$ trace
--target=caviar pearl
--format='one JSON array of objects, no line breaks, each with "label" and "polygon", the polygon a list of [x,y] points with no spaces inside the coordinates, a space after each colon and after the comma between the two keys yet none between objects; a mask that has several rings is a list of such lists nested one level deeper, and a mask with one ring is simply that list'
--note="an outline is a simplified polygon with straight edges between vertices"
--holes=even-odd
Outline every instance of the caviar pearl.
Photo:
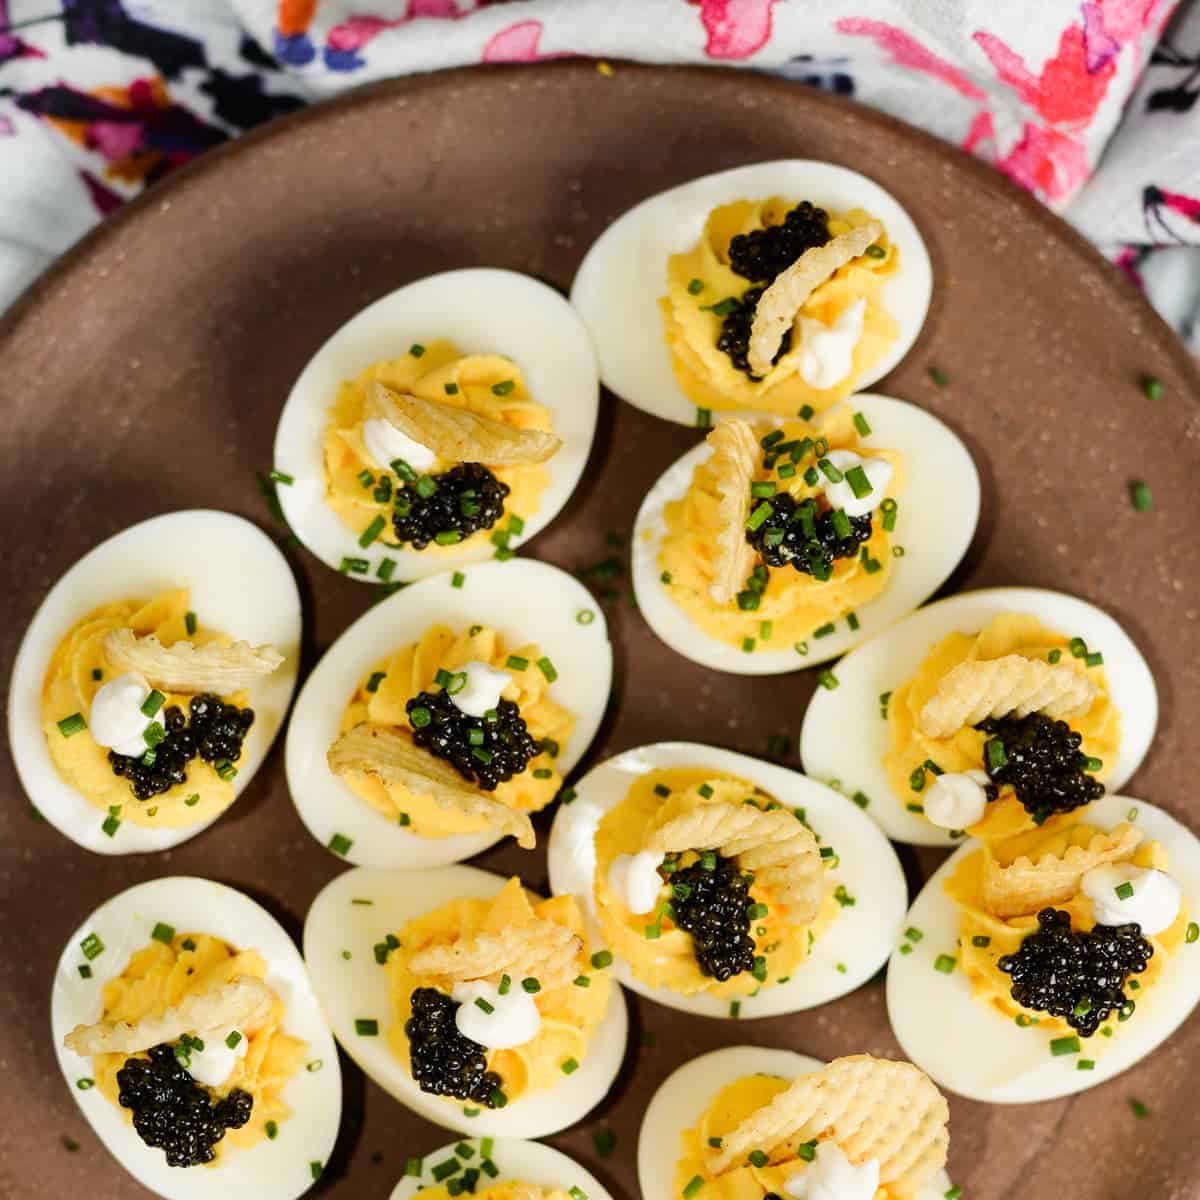
[{"label": "caviar pearl", "polygon": [[1153,936],[1169,928],[1177,919],[1182,903],[1182,894],[1179,884],[1168,874],[1160,870],[1142,868],[1129,863],[1105,865],[1093,868],[1082,877],[1081,890],[1092,901],[1093,915],[1097,923],[1106,926],[1119,926],[1134,922],[1139,925],[1143,934]]},{"label": "caviar pearl", "polygon": [[139,756],[145,753],[149,745],[145,736],[150,726],[156,725],[163,731],[161,712],[148,717],[142,708],[152,691],[143,676],[133,673],[125,673],[103,684],[94,694],[89,714],[89,728],[94,741],[100,746],[126,756]]},{"label": "caviar pearl", "polygon": [[923,802],[926,817],[937,826],[947,829],[960,830],[966,829],[982,820],[986,811],[987,797],[985,789],[989,782],[985,771],[972,770],[964,773],[947,773],[937,776],[926,794]]},{"label": "caviar pearl", "polygon": [[[886,490],[893,476],[893,467],[886,460],[875,458],[864,458],[854,452],[845,450],[831,450],[827,456],[829,462],[842,473],[843,478],[837,482],[827,481],[824,487],[825,495],[832,509],[841,509],[851,518],[866,516],[874,511],[885,498]],[[850,482],[845,479],[845,474],[859,467],[863,470],[871,490],[861,497],[856,494]]]}]

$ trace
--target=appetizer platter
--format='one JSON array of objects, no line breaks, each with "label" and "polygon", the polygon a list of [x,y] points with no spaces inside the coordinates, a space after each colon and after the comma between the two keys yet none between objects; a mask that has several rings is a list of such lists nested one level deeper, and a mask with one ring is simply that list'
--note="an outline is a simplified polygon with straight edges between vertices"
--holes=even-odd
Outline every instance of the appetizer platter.
[{"label": "appetizer platter", "polygon": [[[1200,746],[1187,714],[1200,710],[1200,552],[1190,531],[1200,379],[1183,349],[1115,269],[1013,185],[930,138],[856,106],[775,80],[724,72],[575,63],[443,74],[372,86],[246,137],[165,182],[77,246],[0,321],[0,396],[17,435],[5,442],[11,584],[4,599],[10,757],[4,803],[3,1118],[0,1193],[128,1198],[474,1195],[494,1200],[955,1200],[959,1197],[1161,1194],[1200,1169],[1189,1083],[1200,1046],[1200,845],[1187,768]],[[461,168],[409,176],[380,163],[385,143]]]}]

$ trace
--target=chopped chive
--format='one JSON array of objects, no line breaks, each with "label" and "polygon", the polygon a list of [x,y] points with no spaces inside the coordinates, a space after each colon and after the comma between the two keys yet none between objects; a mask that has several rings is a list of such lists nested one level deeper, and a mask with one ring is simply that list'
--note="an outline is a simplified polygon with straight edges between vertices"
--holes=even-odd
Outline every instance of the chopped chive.
[{"label": "chopped chive", "polygon": [[735,1000],[730,1003],[729,1014],[732,1019],[738,1019],[740,1015],[741,1005],[739,1000]]},{"label": "chopped chive", "polygon": [[361,1018],[357,1018],[354,1023],[355,1031],[359,1036],[378,1036],[378,1021],[375,1019]]},{"label": "chopped chive", "polygon": [[818,462],[818,467],[825,476],[827,480],[834,483],[841,482],[845,477],[842,471],[838,468],[827,458],[821,458]]},{"label": "chopped chive", "polygon": [[167,945],[171,944],[175,936],[175,928],[172,926],[163,922],[157,922],[153,928],[151,934],[152,938]]},{"label": "chopped chive", "polygon": [[63,737],[70,737],[86,729],[88,725],[81,713],[77,712],[56,722],[57,726]]},{"label": "chopped chive", "polygon": [[1132,1097],[1129,1103],[1133,1115],[1139,1119],[1144,1119],[1150,1115],[1148,1107],[1141,1101]]},{"label": "chopped chive", "polygon": [[1164,391],[1164,386],[1158,378],[1152,375],[1144,375],[1141,381],[1143,394],[1150,400],[1158,400],[1162,398]]},{"label": "chopped chive", "polygon": [[365,690],[369,693],[373,693],[377,692],[380,685],[386,677],[386,673],[377,671],[372,673],[365,686]]},{"label": "chopped chive", "polygon": [[1061,660],[1062,652],[1060,648],[1054,648],[1047,654],[1047,661],[1051,664],[1056,664]]},{"label": "chopped chive", "polygon": [[140,707],[140,711],[147,717],[154,717],[161,709],[165,701],[165,697],[162,692],[156,689],[152,689],[143,702]]},{"label": "chopped chive", "polygon": [[1200,926],[1195,922],[1190,922],[1186,928],[1185,937],[1185,942],[1189,944],[1193,944],[1200,940]]},{"label": "chopped chive", "polygon": [[909,786],[912,791],[920,793],[925,788],[926,782],[926,771],[924,766],[918,766],[910,773],[909,780]]},{"label": "chopped chive", "polygon": [[811,405],[805,404],[798,411],[798,416],[803,420],[807,421],[811,419],[815,411]]},{"label": "chopped chive", "polygon": [[536,664],[543,675],[549,683],[555,682],[558,677],[558,672],[549,657],[544,656],[538,660]]},{"label": "chopped chive", "polygon": [[535,977],[527,977],[522,980],[521,986],[526,993],[535,994],[541,990],[540,982]]},{"label": "chopped chive", "polygon": [[839,884],[835,890],[834,897],[840,906],[845,907],[853,907],[856,903],[856,898],[848,892],[844,885]]},{"label": "chopped chive", "polygon": [[831,669],[825,668],[818,673],[817,680],[818,684],[827,690],[836,690],[839,685],[839,681]]},{"label": "chopped chive", "polygon": [[936,366],[931,366],[928,371],[929,376],[934,383],[939,387],[945,387],[949,382],[949,378],[945,371]]},{"label": "chopped chive", "polygon": [[873,487],[862,465],[855,465],[845,472],[845,481],[849,483],[856,498],[862,499],[871,494]]},{"label": "chopped chive", "polygon": [[741,645],[741,648],[744,653],[751,653],[754,651],[756,644],[756,639],[748,636],[743,638]]},{"label": "chopped chive", "polygon": [[590,977],[582,973],[573,980],[573,985],[579,987],[586,988],[590,986]]},{"label": "chopped chive", "polygon": [[1102,652],[1091,652],[1085,656],[1084,661],[1086,667],[1093,668],[1102,665],[1104,661]]},{"label": "chopped chive", "polygon": [[1053,1039],[1050,1043],[1050,1051],[1053,1056],[1063,1056],[1080,1053],[1081,1048],[1080,1038],[1074,1034]]},{"label": "chopped chive", "polygon": [[435,1181],[440,1182],[447,1179],[456,1173],[461,1169],[461,1164],[457,1158],[450,1158],[432,1167],[431,1173]]},{"label": "chopped chive", "polygon": [[872,431],[865,415],[861,412],[856,412],[853,417],[853,422],[859,435],[865,437],[870,435]]},{"label": "chopped chive", "polygon": [[609,950],[605,949],[597,952],[592,955],[590,960],[593,968],[598,969],[602,969],[611,965],[613,961],[613,955]]},{"label": "chopped chive", "polygon": [[499,396],[506,396],[512,393],[516,385],[515,380],[507,379],[492,385],[491,390],[494,395]]},{"label": "chopped chive", "polygon": [[376,575],[382,582],[388,582],[391,578],[394,572],[396,565],[396,560],[389,557],[383,559],[378,566],[376,570]]},{"label": "chopped chive", "polygon": [[374,485],[375,478],[372,472],[365,468],[357,474],[357,478],[360,484],[364,488],[368,488]]},{"label": "chopped chive", "polygon": [[998,738],[988,739],[985,745],[985,757],[988,769],[993,772],[1001,769],[1008,764],[1008,756],[1003,742]]},{"label": "chopped chive", "polygon": [[972,937],[972,945],[978,948],[985,948],[989,946],[991,942],[990,936],[984,935],[976,935]]},{"label": "chopped chive", "polygon": [[765,1167],[769,1161],[769,1157],[765,1152],[755,1149],[748,1154],[747,1160],[750,1165],[759,1168]]},{"label": "chopped chive", "polygon": [[570,1056],[560,1064],[562,1072],[567,1075],[573,1074],[577,1070],[579,1066],[578,1060]]},{"label": "chopped chive", "polygon": [[344,857],[352,846],[353,840],[338,832],[333,835],[328,844],[328,848],[334,853]]},{"label": "chopped chive", "polygon": [[120,826],[121,822],[115,815],[110,813],[102,823],[101,828],[102,832],[110,838],[114,836]]},{"label": "chopped chive", "polygon": [[836,628],[834,623],[830,622],[815,629],[812,636],[815,638],[822,638],[833,634]]},{"label": "chopped chive", "polygon": [[873,259],[882,259],[886,257],[887,252],[883,246],[873,243],[866,247],[863,253],[865,256]]},{"label": "chopped chive", "polygon": [[186,798],[184,802],[186,806],[193,807],[199,803],[200,797],[199,793],[192,793]]},{"label": "chopped chive", "polygon": [[343,557],[339,569],[342,574],[367,574],[370,565],[368,560],[361,558]]},{"label": "chopped chive", "polygon": [[88,964],[84,963],[85,964],[78,964],[77,968],[81,978],[88,979],[92,977],[92,969]]},{"label": "chopped chive", "polygon": [[358,540],[360,547],[367,548],[380,536],[386,525],[386,519],[382,514],[378,514],[363,531]]},{"label": "chopped chive", "polygon": [[477,997],[474,1002],[477,1007],[486,1014],[491,1015],[495,1010],[495,1006],[482,997]]},{"label": "chopped chive", "polygon": [[1131,882],[1123,882],[1114,889],[1116,896],[1120,899],[1124,901],[1132,898],[1134,894],[1134,888]]},{"label": "chopped chive", "polygon": [[963,1187],[959,1185],[954,1185],[944,1193],[944,1200],[960,1200],[963,1195]]},{"label": "chopped chive", "polygon": [[1147,512],[1153,509],[1153,496],[1149,487],[1144,481],[1135,481],[1131,486],[1131,498],[1134,509],[1139,512]]},{"label": "chopped chive", "polygon": [[849,612],[846,616],[847,625],[851,631],[857,631],[860,627],[860,621],[855,612]]},{"label": "chopped chive", "polygon": [[746,522],[746,528],[752,532],[758,529],[772,515],[774,510],[772,505],[766,501],[762,501],[753,511]]},{"label": "chopped chive", "polygon": [[815,1139],[798,1145],[796,1149],[797,1157],[803,1161],[812,1163],[815,1160],[818,1148],[818,1144]]},{"label": "chopped chive", "polygon": [[422,728],[430,724],[432,720],[432,715],[427,707],[423,706],[416,706],[410,711],[409,716],[410,722],[414,728]]}]

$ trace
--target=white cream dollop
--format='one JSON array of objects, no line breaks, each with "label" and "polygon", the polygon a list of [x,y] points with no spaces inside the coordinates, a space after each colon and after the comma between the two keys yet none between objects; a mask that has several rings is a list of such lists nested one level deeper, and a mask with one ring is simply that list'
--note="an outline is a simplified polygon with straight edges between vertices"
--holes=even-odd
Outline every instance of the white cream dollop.
[{"label": "white cream dollop", "polygon": [[541,1020],[534,996],[525,991],[518,980],[513,979],[506,994],[501,995],[498,987],[486,981],[472,981],[455,984],[451,997],[460,1004],[455,1017],[456,1028],[463,1035],[490,1049],[507,1049],[526,1044],[539,1033]]},{"label": "white cream dollop", "polygon": [[831,450],[826,457],[844,475],[855,467],[861,467],[872,490],[862,497],[856,495],[850,483],[844,478],[837,482],[825,481],[824,491],[831,507],[843,509],[848,517],[860,517],[872,512],[881,504],[893,475],[893,469],[890,463],[883,459],[862,457],[853,451],[843,450]]},{"label": "white cream dollop", "polygon": [[799,374],[807,385],[822,390],[833,387],[847,376],[853,368],[853,354],[863,332],[866,304],[865,297],[850,305],[829,326],[816,319],[803,316],[798,317],[800,340]]},{"label": "white cream dollop", "polygon": [[[191,1049],[187,1071],[198,1083],[208,1087],[219,1087],[227,1080],[238,1060],[245,1056],[248,1048],[248,1038],[238,1030],[230,1028],[212,1030],[202,1035],[191,1035],[203,1042],[203,1050]],[[228,1041],[233,1033],[239,1034],[235,1044],[231,1047]]]},{"label": "white cream dollop", "polygon": [[384,418],[372,417],[363,423],[362,436],[365,447],[378,466],[387,470],[393,460],[402,459],[417,472],[427,472],[437,461],[437,455],[423,444],[411,438]]},{"label": "white cream dollop", "polygon": [[880,1165],[877,1159],[869,1159],[858,1165],[852,1164],[836,1142],[823,1140],[817,1146],[815,1159],[803,1171],[787,1179],[783,1187],[788,1195],[798,1200],[873,1200],[879,1187]]},{"label": "white cream dollop", "polygon": [[608,883],[615,895],[634,914],[645,914],[653,911],[663,882],[657,871],[664,861],[664,855],[648,851],[642,851],[633,855],[622,854],[615,857],[609,868]]},{"label": "white cream dollop", "polygon": [[504,690],[512,680],[506,671],[496,669],[478,660],[467,663],[452,674],[465,675],[466,681],[462,687],[450,693],[450,699],[458,709],[467,715],[478,718],[483,717],[488,711],[496,708]]},{"label": "white cream dollop", "polygon": [[162,729],[161,709],[154,717],[148,717],[141,709],[152,690],[146,680],[136,673],[125,673],[103,684],[94,694],[88,717],[88,727],[97,745],[111,749],[122,755],[134,757],[143,755],[149,747],[144,734],[150,725],[157,725]]},{"label": "white cream dollop", "polygon": [[[1165,871],[1143,868],[1126,862],[1095,867],[1084,874],[1080,890],[1091,900],[1095,921],[1101,925],[1114,926],[1135,922],[1139,924],[1144,935],[1154,935],[1162,932],[1175,922],[1180,910],[1183,896],[1179,884]],[[1117,888],[1125,890],[1132,887],[1132,893],[1125,898],[1118,894]]]},{"label": "white cream dollop", "polygon": [[924,798],[923,804],[925,815],[933,824],[945,829],[964,830],[982,820],[987,806],[985,787],[988,782],[988,775],[983,770],[971,770],[964,773],[948,772],[935,777]]}]

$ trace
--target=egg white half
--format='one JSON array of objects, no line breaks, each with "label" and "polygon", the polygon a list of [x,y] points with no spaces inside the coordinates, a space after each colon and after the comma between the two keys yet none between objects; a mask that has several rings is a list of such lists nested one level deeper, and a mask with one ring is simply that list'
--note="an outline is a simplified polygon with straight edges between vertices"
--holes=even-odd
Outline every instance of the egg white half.
[{"label": "egg white half", "polygon": [[[805,808],[807,822],[825,845],[834,847],[840,864],[826,874],[833,887],[842,884],[857,903],[839,908],[836,920],[816,942],[810,956],[786,983],[766,987],[756,996],[740,997],[740,1019],[767,1017],[811,1008],[853,991],[871,978],[885,962],[902,928],[907,892],[900,861],[882,833],[852,802],[831,789],[791,770],[702,744],[675,742],[639,746],[597,765],[576,784],[576,800],[559,808],[552,828],[548,852],[549,883],[553,894],[572,894],[582,900],[593,942],[605,944],[595,905],[595,833],[603,816],[623,799],[637,778],[658,768],[705,767],[751,781],[788,808]],[[666,1007],[712,1017],[730,1017],[730,1000],[702,994],[686,995],[643,983],[623,959],[615,956],[611,970],[624,986]]]},{"label": "egg white half", "polygon": [[92,806],[60,776],[50,756],[41,724],[41,697],[46,671],[54,651],[73,624],[101,604],[133,598],[149,598],[158,591],[186,586],[191,589],[191,604],[202,624],[254,644],[272,644],[285,658],[280,667],[248,689],[256,719],[245,741],[233,788],[239,796],[252,781],[282,724],[296,684],[302,619],[299,593],[287,561],[270,538],[245,519],[216,510],[187,510],[155,517],[128,528],[101,543],[74,564],[51,589],[27,629],[16,658],[8,696],[8,729],[11,752],[25,791],[36,808],[58,830],[80,846],[99,854],[114,855],[164,850],[188,840],[212,824],[212,819],[184,828],[147,829],[124,820],[111,838],[101,828],[107,812]]},{"label": "egg white half", "polygon": [[668,258],[696,246],[712,208],[738,200],[781,196],[835,210],[862,207],[884,223],[889,239],[900,251],[900,269],[882,286],[883,305],[899,326],[899,335],[885,356],[857,384],[863,389],[885,376],[910,350],[925,320],[932,291],[932,271],[928,253],[914,222],[893,196],[869,178],[847,168],[813,160],[780,160],[735,168],[690,181],[644,200],[609,226],[588,251],[572,283],[571,300],[592,336],[604,386],[636,407],[655,416],[685,424],[695,424],[697,409],[675,380],[657,301],[666,294]]},{"label": "egg white half", "polygon": [[[568,1156],[555,1148],[536,1142],[512,1138],[496,1138],[491,1149],[490,1159],[497,1169],[496,1176],[481,1175],[476,1190],[482,1192],[485,1188],[508,1182],[521,1182],[549,1189],[579,1189],[587,1200],[612,1200],[610,1193],[592,1174]],[[439,1182],[433,1173],[434,1167],[457,1158],[457,1150],[464,1142],[460,1141],[426,1154],[421,1160],[421,1174],[402,1178],[391,1192],[390,1200],[411,1200],[423,1189],[445,1186],[446,1179]],[[475,1151],[469,1158],[460,1159],[464,1167],[478,1167],[482,1157],[480,1139],[468,1138],[465,1143]]]},{"label": "egg white half", "polygon": [[274,447],[274,467],[295,480],[276,487],[288,523],[303,543],[327,565],[338,571],[344,558],[366,558],[371,570],[348,577],[367,583],[380,583],[374,571],[386,557],[397,561],[393,580],[413,580],[493,556],[494,548],[488,540],[432,553],[388,547],[378,541],[365,551],[326,501],[321,439],[340,385],[378,360],[402,357],[413,343],[448,338],[465,354],[497,353],[513,360],[521,369],[531,398],[552,412],[554,431],[564,444],[546,464],[551,479],[536,513],[523,514],[524,532],[510,541],[512,549],[544,529],[563,507],[580,479],[593,441],[598,405],[597,369],[587,332],[565,298],[536,279],[508,270],[477,268],[451,271],[421,279],[384,296],[351,319],[323,344],[296,380],[281,414]]},{"label": "egg white half", "polygon": [[[458,631],[478,622],[498,630],[511,647],[535,640],[559,670],[548,695],[576,716],[575,728],[555,763],[565,776],[583,755],[601,724],[611,687],[612,655],[605,618],[589,592],[565,571],[538,561],[516,559],[464,567],[462,586],[455,588],[449,573],[419,581],[371,608],[333,643],[308,678],[297,701],[286,736],[286,766],[289,789],[301,819],[319,842],[327,847],[336,833],[352,840],[345,859],[362,866],[411,869],[438,866],[468,858],[500,840],[502,834],[492,831],[441,838],[420,837],[390,820],[359,798],[327,765],[326,752],[337,736],[340,717],[362,677],[384,656],[421,637],[434,624],[443,623]],[[579,624],[579,613],[594,613],[589,624]]]},{"label": "egg white half", "polygon": [[[683,1150],[682,1135],[699,1121],[723,1088],[751,1074],[771,1075],[790,1080],[821,1069],[825,1064],[817,1059],[787,1050],[752,1046],[733,1046],[714,1051],[689,1061],[670,1075],[657,1090],[644,1115],[638,1141],[638,1176],[642,1200],[679,1200],[674,1189],[674,1170]],[[941,1200],[952,1185],[944,1169],[913,1200]]]},{"label": "egg white half", "polygon": [[[326,1164],[336,1141],[341,1113],[341,1082],[337,1051],[300,955],[283,928],[261,906],[237,890],[199,877],[169,876],[138,885],[114,896],[90,914],[68,939],[56,969],[51,994],[51,1020],[55,1051],[66,1082],[93,1130],[121,1165],[147,1188],[168,1200],[209,1200],[215,1194],[254,1196],[256,1200],[293,1200],[314,1185],[312,1163]],[[104,982],[122,973],[132,954],[146,946],[158,921],[180,931],[208,933],[239,949],[256,949],[268,964],[267,983],[286,1003],[283,1031],[307,1042],[307,1064],[288,1083],[281,1094],[293,1113],[279,1124],[279,1136],[245,1150],[227,1146],[215,1167],[169,1168],[163,1152],[143,1144],[124,1114],[95,1088],[80,1091],[75,1081],[92,1076],[92,1062],[63,1047],[63,1037],[76,1026],[101,1019]],[[92,933],[99,936],[105,949],[90,962],[92,977],[84,980],[77,969],[85,960],[79,944]]]},{"label": "egg white half", "polygon": [[853,650],[836,666],[837,689],[817,688],[804,717],[799,752],[807,773],[816,779],[837,780],[849,793],[859,789],[871,799],[866,811],[893,840],[921,845],[955,845],[961,842],[920,814],[907,812],[905,801],[893,794],[882,762],[889,747],[890,725],[880,714],[882,693],[892,691],[911,678],[934,645],[953,632],[978,633],[992,618],[1009,613],[1030,614],[1067,637],[1081,636],[1091,650],[1102,651],[1111,700],[1121,717],[1121,752],[1106,786],[1118,791],[1137,770],[1152,742],[1157,723],[1158,701],[1153,675],[1139,650],[1114,619],[1089,602],[1065,594],[1033,588],[995,588],[963,593],[928,605],[870,642]]},{"label": "egg white half", "polygon": [[957,567],[973,538],[979,514],[980,486],[976,467],[965,445],[943,422],[913,404],[881,395],[859,394],[845,402],[866,417],[873,432],[861,441],[867,456],[873,445],[901,452],[909,477],[899,500],[893,546],[904,546],[904,555],[893,560],[891,577],[881,595],[856,612],[861,626],[854,631],[840,618],[834,633],[819,639],[807,638],[802,654],[792,642],[766,651],[761,644],[750,654],[701,630],[671,598],[670,589],[662,583],[658,557],[666,533],[665,506],[685,496],[695,468],[711,454],[711,447],[704,441],[680,458],[658,479],[644,498],[635,522],[632,555],[633,582],[639,608],[658,637],[679,654],[714,670],[743,675],[781,674],[825,662],[889,628],[929,598]]},{"label": "egg white half", "polygon": [[[482,1109],[477,1117],[464,1117],[462,1103],[423,1092],[387,1045],[386,1033],[397,1017],[387,995],[385,968],[376,963],[372,948],[408,922],[459,898],[493,898],[507,882],[504,877],[472,867],[456,865],[405,874],[359,867],[347,871],[326,885],[309,908],[304,929],[304,957],[336,1039],[366,1074],[405,1106],[437,1125],[469,1135],[535,1138],[549,1135],[583,1118],[606,1095],[619,1070],[626,1049],[627,1011],[620,988],[614,986],[608,1012],[595,1030],[580,1068],[553,1088],[512,1100],[502,1109]],[[361,1036],[354,1025],[360,1017],[378,1020],[379,1036]]]},{"label": "egg white half", "polygon": [[[1152,1052],[1184,1022],[1200,1000],[1200,943],[1181,945],[1152,989],[1136,993],[1136,1012],[1111,1041],[1099,1035],[1080,1039],[1083,1049],[1079,1055],[1051,1056],[1048,1036],[1036,1026],[1023,1027],[972,997],[970,984],[963,972],[941,973],[932,964],[941,953],[956,956],[960,913],[942,886],[963,858],[980,847],[974,839],[959,848],[924,885],[905,922],[924,934],[907,955],[895,950],[888,965],[886,994],[891,1028],[907,1055],[940,1086],[971,1099],[992,1103],[1021,1103],[1043,1101],[1080,1092],[1111,1079]],[[1108,829],[1130,817],[1149,839],[1159,840],[1169,854],[1169,874],[1179,883],[1192,916],[1200,912],[1200,839],[1160,808],[1128,796],[1108,795],[1089,808],[1086,820]],[[1078,1059],[1095,1059],[1093,1070],[1078,1070]]]}]

